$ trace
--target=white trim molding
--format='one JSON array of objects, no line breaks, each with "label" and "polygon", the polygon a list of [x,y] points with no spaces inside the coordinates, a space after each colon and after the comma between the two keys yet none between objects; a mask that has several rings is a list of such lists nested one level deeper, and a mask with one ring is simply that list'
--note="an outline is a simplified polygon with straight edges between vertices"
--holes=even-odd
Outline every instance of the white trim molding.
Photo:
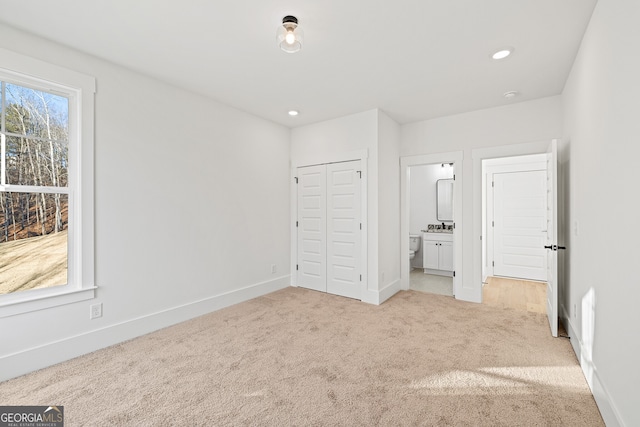
[{"label": "white trim molding", "polygon": [[0,317],[6,317],[95,298],[94,253],[94,106],[96,87],[96,78],[5,49],[0,48],[0,79],[51,93],[60,93],[69,99],[69,183],[67,187],[45,189],[31,186],[5,186],[4,191],[41,192],[67,194],[69,198],[69,217],[67,271],[67,284],[43,289],[28,290],[0,296]]}]

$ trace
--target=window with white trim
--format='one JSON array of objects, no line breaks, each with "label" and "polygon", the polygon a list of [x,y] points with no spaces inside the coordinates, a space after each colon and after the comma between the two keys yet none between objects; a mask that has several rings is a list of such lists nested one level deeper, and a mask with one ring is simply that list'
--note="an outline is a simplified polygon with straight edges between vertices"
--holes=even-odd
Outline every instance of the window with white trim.
[{"label": "window with white trim", "polygon": [[6,50],[0,50],[0,317],[18,314],[87,299],[94,297],[93,269],[93,100],[96,80],[91,77]]}]

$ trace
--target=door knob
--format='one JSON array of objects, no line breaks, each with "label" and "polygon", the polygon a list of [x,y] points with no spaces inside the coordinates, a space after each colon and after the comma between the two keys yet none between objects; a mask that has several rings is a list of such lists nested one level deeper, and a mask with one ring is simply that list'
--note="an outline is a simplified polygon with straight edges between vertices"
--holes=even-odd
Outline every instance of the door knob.
[{"label": "door knob", "polygon": [[544,246],[545,249],[551,249],[555,251],[560,250],[564,250],[567,248],[563,246],[551,245],[549,246]]}]

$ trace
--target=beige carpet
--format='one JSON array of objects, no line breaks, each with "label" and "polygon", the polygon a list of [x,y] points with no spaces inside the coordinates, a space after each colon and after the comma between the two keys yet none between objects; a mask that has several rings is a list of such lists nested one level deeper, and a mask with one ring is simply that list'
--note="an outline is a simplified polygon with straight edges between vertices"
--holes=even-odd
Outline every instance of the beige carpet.
[{"label": "beige carpet", "polygon": [[401,292],[382,305],[374,306],[344,298],[296,288],[289,288],[0,384],[0,402],[4,405],[64,405],[67,426],[107,425],[128,426],[182,425],[367,426],[423,425],[428,426],[597,426],[604,425],[567,339],[550,338],[545,315],[459,302],[453,298],[411,291]]}]

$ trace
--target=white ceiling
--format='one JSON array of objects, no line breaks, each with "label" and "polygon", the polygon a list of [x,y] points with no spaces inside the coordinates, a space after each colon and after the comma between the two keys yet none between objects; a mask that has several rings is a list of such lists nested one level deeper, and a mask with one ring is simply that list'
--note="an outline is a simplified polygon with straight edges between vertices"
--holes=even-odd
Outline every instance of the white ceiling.
[{"label": "white ceiling", "polygon": [[[560,94],[597,0],[179,0],[62,0],[48,1],[0,0],[0,21],[210,97],[223,103],[290,127],[298,126],[379,107],[400,123],[404,123]],[[276,28],[286,14],[296,15],[306,35],[303,49],[295,54],[284,53],[275,45]],[[503,61],[491,60],[490,54],[502,46],[515,46],[515,54]],[[507,101],[502,94],[513,89],[522,94]],[[289,109],[300,109],[300,115],[294,118],[287,115]]]}]

